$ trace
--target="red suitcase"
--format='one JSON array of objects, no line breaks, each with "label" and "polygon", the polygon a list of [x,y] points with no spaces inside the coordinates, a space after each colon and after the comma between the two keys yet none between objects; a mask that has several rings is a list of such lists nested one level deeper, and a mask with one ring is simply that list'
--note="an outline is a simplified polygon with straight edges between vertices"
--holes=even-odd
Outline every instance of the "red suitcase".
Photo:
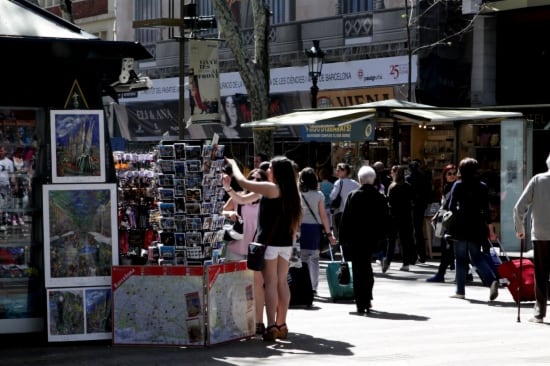
[{"label": "red suitcase", "polygon": [[[498,272],[501,278],[509,280],[507,286],[517,305],[521,301],[535,301],[534,270],[534,265],[530,259],[522,258],[522,271],[521,276],[519,275],[520,269],[520,259],[514,259],[503,263],[498,266]],[[518,289],[519,291],[519,297],[518,294]]]}]

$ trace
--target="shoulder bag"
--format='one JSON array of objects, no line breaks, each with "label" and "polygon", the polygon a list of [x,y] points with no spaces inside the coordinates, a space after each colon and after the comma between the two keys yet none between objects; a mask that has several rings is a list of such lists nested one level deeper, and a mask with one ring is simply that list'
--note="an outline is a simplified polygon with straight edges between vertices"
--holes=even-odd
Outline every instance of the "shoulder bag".
[{"label": "shoulder bag", "polygon": [[[266,245],[261,243],[253,242],[248,244],[247,264],[247,268],[251,270],[258,271],[262,271],[265,266],[265,255]],[[269,236],[266,241],[270,242],[279,221],[279,217],[277,217]]]}]

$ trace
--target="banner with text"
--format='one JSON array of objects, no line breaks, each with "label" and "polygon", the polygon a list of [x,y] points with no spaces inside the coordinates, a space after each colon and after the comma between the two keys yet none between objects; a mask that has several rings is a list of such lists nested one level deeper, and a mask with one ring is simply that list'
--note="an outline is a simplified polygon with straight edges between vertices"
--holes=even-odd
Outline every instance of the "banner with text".
[{"label": "banner with text", "polygon": [[191,113],[191,123],[206,124],[220,122],[220,92],[218,42],[214,40],[198,40],[192,39],[189,42],[190,56],[190,66],[188,76],[188,89],[189,105]]}]

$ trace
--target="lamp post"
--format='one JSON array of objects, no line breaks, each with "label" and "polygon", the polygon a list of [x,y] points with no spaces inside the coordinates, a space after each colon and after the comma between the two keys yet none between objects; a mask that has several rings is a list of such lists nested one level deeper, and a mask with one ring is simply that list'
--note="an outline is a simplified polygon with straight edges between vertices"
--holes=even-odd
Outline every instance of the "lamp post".
[{"label": "lamp post", "polygon": [[309,76],[312,82],[311,91],[311,108],[317,108],[317,96],[319,89],[317,86],[318,78],[321,74],[322,69],[323,61],[325,54],[319,47],[319,40],[313,40],[313,47],[305,50],[305,53],[308,58],[308,64]]}]

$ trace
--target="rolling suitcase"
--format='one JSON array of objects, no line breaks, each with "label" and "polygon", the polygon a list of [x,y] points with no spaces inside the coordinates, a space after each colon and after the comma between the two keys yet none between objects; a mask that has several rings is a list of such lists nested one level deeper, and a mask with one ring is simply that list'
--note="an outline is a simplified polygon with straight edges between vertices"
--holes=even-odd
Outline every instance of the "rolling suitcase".
[{"label": "rolling suitcase", "polygon": [[301,267],[290,267],[287,278],[288,283],[291,295],[289,306],[300,306],[311,307],[313,302],[314,295],[310,276],[307,263],[303,262]]},{"label": "rolling suitcase", "polygon": [[[522,301],[535,301],[534,270],[534,263],[529,259],[523,258],[521,259],[517,259],[509,260],[503,263],[498,267],[498,271],[501,278],[507,280],[507,287],[517,305]],[[520,262],[521,264],[521,276],[520,273]]]},{"label": "rolling suitcase", "polygon": [[352,267],[351,262],[346,263],[348,264],[350,276],[348,284],[340,284],[339,278],[339,274],[342,263],[345,263],[345,261],[341,245],[340,248],[340,252],[342,258],[340,262],[335,262],[333,255],[331,246],[329,250],[331,261],[327,266],[326,271],[326,275],[331,299],[335,302],[335,301],[340,300],[353,300],[354,298],[353,280]]}]

